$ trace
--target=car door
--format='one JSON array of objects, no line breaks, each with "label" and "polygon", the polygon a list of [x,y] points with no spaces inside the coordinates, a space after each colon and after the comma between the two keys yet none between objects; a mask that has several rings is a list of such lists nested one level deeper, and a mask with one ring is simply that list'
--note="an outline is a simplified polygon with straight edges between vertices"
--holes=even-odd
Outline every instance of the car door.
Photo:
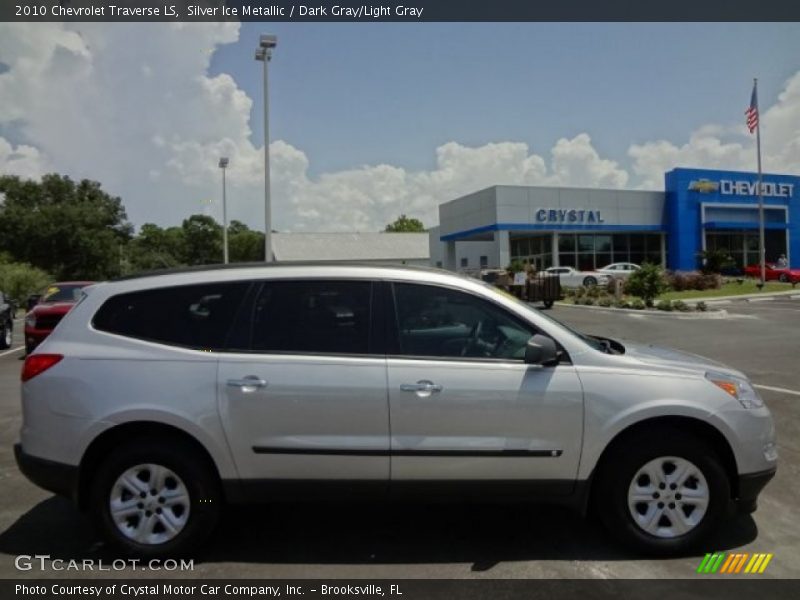
[{"label": "car door", "polygon": [[242,480],[287,483],[318,480],[387,485],[389,474],[389,430],[385,356],[374,321],[373,282],[366,280],[318,280],[269,280],[259,283],[235,326],[226,352],[219,361],[218,382],[219,406],[227,437]]},{"label": "car door", "polygon": [[441,482],[454,484],[454,488],[476,484],[538,483],[556,493],[569,493],[576,477],[582,443],[583,393],[575,368],[567,361],[548,367],[524,364],[524,351],[529,339],[537,330],[495,303],[470,293],[429,284],[393,283],[388,364],[388,380],[391,423],[392,489],[402,489],[405,484]]}]

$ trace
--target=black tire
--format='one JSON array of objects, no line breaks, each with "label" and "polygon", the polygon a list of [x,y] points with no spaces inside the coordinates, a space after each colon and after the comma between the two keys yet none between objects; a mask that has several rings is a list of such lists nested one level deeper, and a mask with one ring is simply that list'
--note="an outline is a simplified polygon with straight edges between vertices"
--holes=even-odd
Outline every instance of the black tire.
[{"label": "black tire", "polygon": [[[214,529],[220,516],[222,499],[219,480],[214,468],[199,452],[186,443],[171,441],[155,442],[146,438],[137,438],[116,449],[101,463],[91,484],[89,499],[92,515],[98,528],[110,545],[126,555],[140,557],[144,559],[183,556],[196,551],[204,540]],[[173,538],[162,543],[140,543],[124,535],[112,518],[109,503],[116,480],[125,472],[133,467],[148,464],[160,465],[177,475],[189,492],[188,516],[182,530]],[[157,499],[152,499],[153,506],[158,506]]]},{"label": "black tire", "polygon": [[36,345],[31,344],[26,341],[25,346],[25,352],[26,356],[31,354],[35,349]]},{"label": "black tire", "polygon": [[589,287],[596,286],[598,282],[597,283],[597,279],[593,276],[587,276],[583,281],[584,288],[585,287]]},{"label": "black tire", "polygon": [[[663,556],[681,554],[701,549],[700,544],[715,530],[727,513],[731,496],[729,480],[720,460],[711,446],[696,437],[678,429],[670,428],[661,428],[657,430],[647,430],[626,439],[610,451],[599,468],[598,477],[593,493],[593,501],[598,515],[608,530],[629,547],[647,554]],[[677,457],[688,461],[697,467],[707,483],[709,496],[706,512],[695,526],[686,533],[672,537],[659,537],[646,531],[636,523],[628,506],[628,491],[639,470],[650,461],[662,457]]]},{"label": "black tire", "polygon": [[544,308],[549,309],[553,307],[554,303],[554,301],[552,300],[547,300],[543,301]]},{"label": "black tire", "polygon": [[6,349],[10,347],[12,342],[11,338],[11,334],[13,331],[13,324],[11,321],[7,321],[7,322],[0,326],[0,349]]},{"label": "black tire", "polygon": [[787,274],[786,273],[782,273],[779,277],[779,281],[785,283],[789,282],[789,278]]}]

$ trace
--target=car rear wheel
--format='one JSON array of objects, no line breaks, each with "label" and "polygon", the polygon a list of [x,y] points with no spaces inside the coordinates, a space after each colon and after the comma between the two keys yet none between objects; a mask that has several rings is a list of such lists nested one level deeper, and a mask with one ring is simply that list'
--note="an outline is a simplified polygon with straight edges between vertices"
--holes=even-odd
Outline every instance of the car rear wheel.
[{"label": "car rear wheel", "polygon": [[5,349],[9,348],[12,344],[13,325],[11,321],[7,321],[6,323],[0,326],[0,349]]},{"label": "car rear wheel", "polygon": [[92,512],[101,531],[108,542],[125,554],[148,558],[184,555],[195,548],[213,529],[219,517],[221,498],[218,481],[212,467],[192,448],[184,444],[164,442],[154,444],[143,438],[116,449],[101,465],[91,489]]},{"label": "car rear wheel", "polygon": [[787,274],[786,273],[782,273],[781,275],[780,273],[779,280],[780,282],[787,283],[789,280],[789,278]]},{"label": "car rear wheel", "polygon": [[671,429],[667,431],[650,432],[626,441],[623,448],[611,453],[601,469],[595,499],[600,517],[608,529],[625,543],[640,551],[663,555],[681,553],[693,550],[715,529],[726,512],[730,496],[729,481],[721,462],[712,448],[701,440],[680,431]]},{"label": "car rear wheel", "polygon": [[583,283],[584,287],[589,287],[596,286],[597,284],[597,279],[592,276],[588,276],[584,278]]}]

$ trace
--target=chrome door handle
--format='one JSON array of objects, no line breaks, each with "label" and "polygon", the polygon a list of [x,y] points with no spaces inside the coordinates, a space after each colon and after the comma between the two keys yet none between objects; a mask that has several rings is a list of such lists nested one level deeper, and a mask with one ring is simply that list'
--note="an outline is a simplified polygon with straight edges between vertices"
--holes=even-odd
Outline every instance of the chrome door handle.
[{"label": "chrome door handle", "polygon": [[232,387],[237,387],[242,388],[243,391],[252,391],[257,388],[264,388],[268,386],[267,381],[256,376],[247,376],[240,379],[227,379],[227,386]]},{"label": "chrome door handle", "polygon": [[443,386],[427,380],[421,380],[413,384],[401,384],[400,389],[406,392],[415,392],[421,395],[429,395],[432,393],[438,393],[443,390]]}]

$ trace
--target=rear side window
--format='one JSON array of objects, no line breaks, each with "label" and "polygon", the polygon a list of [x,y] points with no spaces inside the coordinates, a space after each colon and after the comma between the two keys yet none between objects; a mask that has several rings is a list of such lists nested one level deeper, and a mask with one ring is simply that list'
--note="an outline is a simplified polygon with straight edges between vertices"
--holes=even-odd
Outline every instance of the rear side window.
[{"label": "rear side window", "polygon": [[339,354],[368,354],[370,350],[370,334],[372,283],[368,281],[309,280],[305,281],[284,281],[264,282],[253,306],[250,350],[258,352],[273,352]]},{"label": "rear side window", "polygon": [[224,347],[227,334],[250,284],[246,282],[233,282],[169,287],[121,294],[108,299],[98,311],[93,320],[94,327],[99,330],[129,337],[204,350],[218,350]]}]

